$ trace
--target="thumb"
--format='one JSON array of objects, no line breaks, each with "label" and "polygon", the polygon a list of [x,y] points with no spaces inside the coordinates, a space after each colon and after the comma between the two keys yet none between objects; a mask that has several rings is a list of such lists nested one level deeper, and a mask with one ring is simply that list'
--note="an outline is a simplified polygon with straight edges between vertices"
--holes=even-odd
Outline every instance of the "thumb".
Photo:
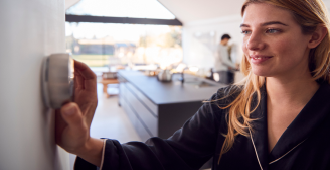
[{"label": "thumb", "polygon": [[62,106],[60,110],[61,110],[61,114],[64,120],[68,125],[68,126],[73,127],[79,127],[81,125],[82,121],[82,115],[80,110],[77,104],[75,103],[71,102]]}]

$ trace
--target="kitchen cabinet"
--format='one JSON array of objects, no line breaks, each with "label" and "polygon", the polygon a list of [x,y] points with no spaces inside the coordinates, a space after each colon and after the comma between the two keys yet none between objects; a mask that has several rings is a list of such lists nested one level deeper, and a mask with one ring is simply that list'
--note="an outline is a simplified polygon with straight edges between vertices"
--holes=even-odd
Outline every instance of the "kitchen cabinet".
[{"label": "kitchen cabinet", "polygon": [[196,87],[196,84],[188,84],[193,80],[198,80],[202,79],[189,75],[185,75],[187,84],[182,84],[178,79],[180,75],[174,75],[172,82],[159,82],[156,77],[145,76],[143,73],[134,71],[120,71],[118,74],[118,78],[120,83],[119,88],[119,103],[124,109],[135,129],[143,142],[152,137],[159,137],[164,139],[168,138],[177,130],[181,128],[185,121],[195,113],[202,104],[202,101],[208,99],[216,92],[218,88],[225,86],[209,80],[203,79],[202,80],[204,84],[210,84],[206,87]]}]

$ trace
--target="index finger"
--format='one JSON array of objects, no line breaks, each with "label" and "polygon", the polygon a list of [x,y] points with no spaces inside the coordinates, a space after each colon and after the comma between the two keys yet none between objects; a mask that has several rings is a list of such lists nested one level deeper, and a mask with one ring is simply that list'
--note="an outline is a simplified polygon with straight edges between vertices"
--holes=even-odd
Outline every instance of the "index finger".
[{"label": "index finger", "polygon": [[85,63],[79,62],[75,60],[74,61],[74,68],[76,72],[77,70],[78,74],[79,72],[81,76],[84,77],[85,80],[95,79],[97,78],[95,74]]},{"label": "index finger", "polygon": [[77,80],[77,88],[89,91],[95,92],[97,88],[97,77],[95,73],[85,64],[77,61],[74,61],[75,75],[75,80]]}]

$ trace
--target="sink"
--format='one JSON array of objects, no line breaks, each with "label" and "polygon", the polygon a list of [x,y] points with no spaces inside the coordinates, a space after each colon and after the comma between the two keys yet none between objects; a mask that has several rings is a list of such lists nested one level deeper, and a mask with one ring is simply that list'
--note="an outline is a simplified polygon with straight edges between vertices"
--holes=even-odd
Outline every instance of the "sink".
[{"label": "sink", "polygon": [[195,87],[195,88],[208,87],[215,86],[215,85],[202,80],[199,80],[195,81],[185,81],[184,84],[191,85]]},{"label": "sink", "polygon": [[[211,87],[218,86],[218,83],[214,82],[215,83],[209,82],[208,81],[201,78],[194,77],[190,76],[191,77],[185,77],[184,80],[184,85],[187,86],[191,86],[197,88],[207,87]],[[180,75],[179,79],[178,77],[175,78],[178,78],[174,80],[177,80],[173,82],[176,84],[180,84],[182,85],[181,81],[182,79]]]}]

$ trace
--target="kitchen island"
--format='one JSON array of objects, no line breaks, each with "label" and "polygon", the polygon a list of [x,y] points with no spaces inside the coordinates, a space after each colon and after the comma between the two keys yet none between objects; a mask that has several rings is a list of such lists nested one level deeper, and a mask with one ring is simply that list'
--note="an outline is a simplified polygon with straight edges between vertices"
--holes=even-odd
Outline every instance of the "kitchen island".
[{"label": "kitchen island", "polygon": [[195,113],[202,104],[202,101],[209,99],[218,89],[225,86],[225,85],[214,82],[213,81],[186,74],[184,75],[185,79],[184,84],[178,79],[181,78],[181,74],[174,74],[171,82],[162,82],[157,80],[157,77],[144,75],[142,72],[132,71],[118,71],[118,78],[120,83],[119,88],[119,103],[124,109],[131,121],[142,141],[145,141],[151,137],[159,137],[165,139],[171,136],[177,130],[181,128],[185,121]]}]

